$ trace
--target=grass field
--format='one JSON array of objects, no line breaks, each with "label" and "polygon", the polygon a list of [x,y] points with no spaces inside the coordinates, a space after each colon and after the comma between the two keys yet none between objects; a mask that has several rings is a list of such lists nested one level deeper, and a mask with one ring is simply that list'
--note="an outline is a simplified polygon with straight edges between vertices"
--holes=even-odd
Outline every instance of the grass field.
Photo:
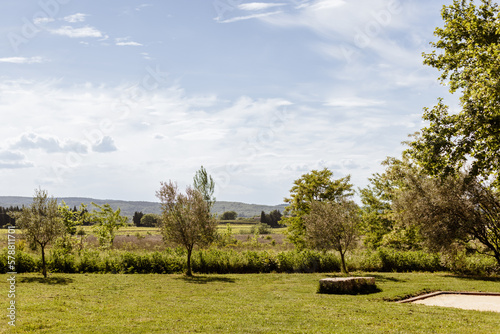
[{"label": "grass field", "polygon": [[[39,274],[29,274],[17,275],[16,298],[18,323],[14,330],[8,328],[6,316],[0,326],[1,333],[283,333],[497,333],[500,327],[500,313],[484,312],[406,304],[395,304],[394,300],[428,291],[443,290],[500,292],[500,279],[489,278],[485,279],[463,278],[444,273],[382,273],[372,274],[376,279],[380,292],[366,295],[322,295],[316,293],[319,279],[332,275],[318,274],[263,274],[241,275],[207,275],[190,278],[179,275],[114,275],[52,274],[46,282]],[[6,282],[7,275],[3,275],[0,288],[3,292],[2,309],[6,311],[8,286]]]}]

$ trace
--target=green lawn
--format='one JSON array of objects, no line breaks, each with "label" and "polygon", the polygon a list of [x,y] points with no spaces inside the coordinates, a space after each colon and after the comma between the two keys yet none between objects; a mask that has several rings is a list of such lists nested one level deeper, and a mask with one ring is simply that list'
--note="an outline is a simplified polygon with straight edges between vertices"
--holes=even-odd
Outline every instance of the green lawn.
[{"label": "green lawn", "polygon": [[[37,274],[17,274],[16,298],[18,322],[15,330],[7,330],[6,316],[0,328],[0,332],[25,333],[246,333],[483,333],[497,333],[500,327],[500,313],[484,312],[406,304],[398,304],[388,301],[427,291],[444,290],[463,290],[500,292],[500,279],[476,279],[456,277],[446,273],[429,274],[425,273],[376,273],[377,285],[382,292],[366,295],[322,295],[316,293],[319,279],[332,275],[318,274],[204,275],[189,279],[181,275],[53,274],[46,282]],[[7,305],[7,275],[2,275],[2,308],[5,312]]]}]

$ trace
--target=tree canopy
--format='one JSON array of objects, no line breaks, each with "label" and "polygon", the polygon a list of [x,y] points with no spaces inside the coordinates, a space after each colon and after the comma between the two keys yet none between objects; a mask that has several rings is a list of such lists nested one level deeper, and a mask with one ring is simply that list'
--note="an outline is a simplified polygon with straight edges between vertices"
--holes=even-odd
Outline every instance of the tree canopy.
[{"label": "tree canopy", "polygon": [[304,174],[298,179],[294,181],[294,185],[290,191],[290,197],[283,200],[290,205],[286,206],[285,213],[289,216],[280,221],[288,226],[288,239],[295,244],[298,248],[302,248],[306,246],[305,238],[306,228],[304,224],[303,216],[310,213],[311,207],[313,201],[337,201],[354,195],[353,186],[350,182],[350,175],[339,179],[333,179],[333,172],[325,168],[322,170],[313,170],[309,173]]},{"label": "tree canopy", "polygon": [[195,189],[196,189],[201,193],[209,208],[209,210],[211,209],[216,200],[213,195],[215,190],[215,183],[211,175],[208,174],[205,168],[202,166],[196,173],[193,179],[193,184]]},{"label": "tree canopy", "polygon": [[333,249],[339,252],[341,257],[341,269],[344,274],[348,272],[345,259],[345,255],[348,250],[354,246],[359,230],[360,217],[359,212],[359,207],[352,201],[343,198],[336,202],[328,201],[323,202],[317,201],[312,201],[310,213],[304,216],[306,231],[306,240],[308,244],[314,248],[325,250]]},{"label": "tree canopy", "polygon": [[187,251],[187,275],[192,276],[191,265],[191,255],[195,245],[202,246],[209,244],[214,240],[217,232],[217,228],[215,220],[210,213],[209,206],[202,193],[198,190],[189,186],[186,189],[186,194],[181,193],[178,189],[177,184],[170,181],[167,183],[162,181],[160,190],[155,195],[160,199],[162,208],[162,222],[161,229],[165,240],[170,241],[183,246]]},{"label": "tree canopy", "polygon": [[24,236],[29,244],[33,247],[40,247],[42,258],[42,272],[45,278],[47,277],[47,272],[45,256],[45,250],[48,245],[56,240],[60,236],[64,235],[66,228],[60,215],[56,199],[48,197],[48,194],[45,190],[37,189],[33,198],[33,202],[27,207],[23,207],[22,211],[13,214],[16,219],[16,223],[22,230]]},{"label": "tree canopy", "polygon": [[452,114],[441,98],[437,105],[431,109],[426,109],[423,118],[430,123],[416,135],[409,151],[414,159],[418,161],[431,175],[449,175],[457,173],[467,165],[467,171],[471,177],[480,176],[486,179],[492,176],[496,186],[500,186],[500,21],[498,5],[489,0],[482,0],[478,7],[473,1],[454,0],[452,5],[442,7],[442,16],[445,24],[443,28],[436,28],[435,33],[439,40],[430,44],[436,49],[424,55],[424,63],[441,71],[440,81],[450,86],[450,92],[460,92],[461,111]]}]

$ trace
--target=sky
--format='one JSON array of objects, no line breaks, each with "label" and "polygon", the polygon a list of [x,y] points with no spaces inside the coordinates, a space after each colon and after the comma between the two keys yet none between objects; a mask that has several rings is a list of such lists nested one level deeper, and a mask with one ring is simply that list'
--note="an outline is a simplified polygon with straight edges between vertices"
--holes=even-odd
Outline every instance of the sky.
[{"label": "sky", "polygon": [[424,108],[434,106],[440,96],[454,108],[458,100],[438,81],[439,71],[422,64],[422,52],[430,52],[435,28],[443,25],[440,13],[442,7],[453,1],[421,0],[283,0],[256,2],[237,0],[152,0],[148,1],[114,0],[101,1],[51,0],[25,1],[6,0],[0,2],[0,196],[32,196],[39,187],[55,197],[89,197],[103,199],[154,201],[161,181],[175,180],[181,189],[192,183],[193,177],[202,165],[216,181],[216,200],[275,205],[282,203],[296,179],[314,169],[330,168],[336,179],[349,175],[357,189],[369,184],[368,178],[384,169],[381,163],[387,156],[400,157],[409,135],[425,126],[421,118]]}]

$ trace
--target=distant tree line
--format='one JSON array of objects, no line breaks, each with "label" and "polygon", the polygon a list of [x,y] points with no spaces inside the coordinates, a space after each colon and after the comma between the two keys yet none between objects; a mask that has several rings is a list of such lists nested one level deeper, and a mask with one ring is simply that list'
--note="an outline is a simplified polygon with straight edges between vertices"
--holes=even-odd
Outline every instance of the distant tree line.
[{"label": "distant tree line", "polygon": [[0,227],[14,226],[15,224],[15,219],[13,215],[9,215],[9,212],[18,212],[22,210],[19,206],[15,206],[5,207],[0,206]]},{"label": "distant tree line", "polygon": [[263,211],[261,212],[261,216],[260,221],[262,224],[266,224],[270,226],[272,228],[278,228],[283,226],[279,223],[282,217],[282,213],[278,210],[274,210],[267,214]]},{"label": "distant tree line", "polygon": [[132,220],[134,225],[138,227],[157,227],[159,226],[161,222],[161,218],[159,215],[150,213],[146,214],[145,213],[136,211],[133,216]]}]

